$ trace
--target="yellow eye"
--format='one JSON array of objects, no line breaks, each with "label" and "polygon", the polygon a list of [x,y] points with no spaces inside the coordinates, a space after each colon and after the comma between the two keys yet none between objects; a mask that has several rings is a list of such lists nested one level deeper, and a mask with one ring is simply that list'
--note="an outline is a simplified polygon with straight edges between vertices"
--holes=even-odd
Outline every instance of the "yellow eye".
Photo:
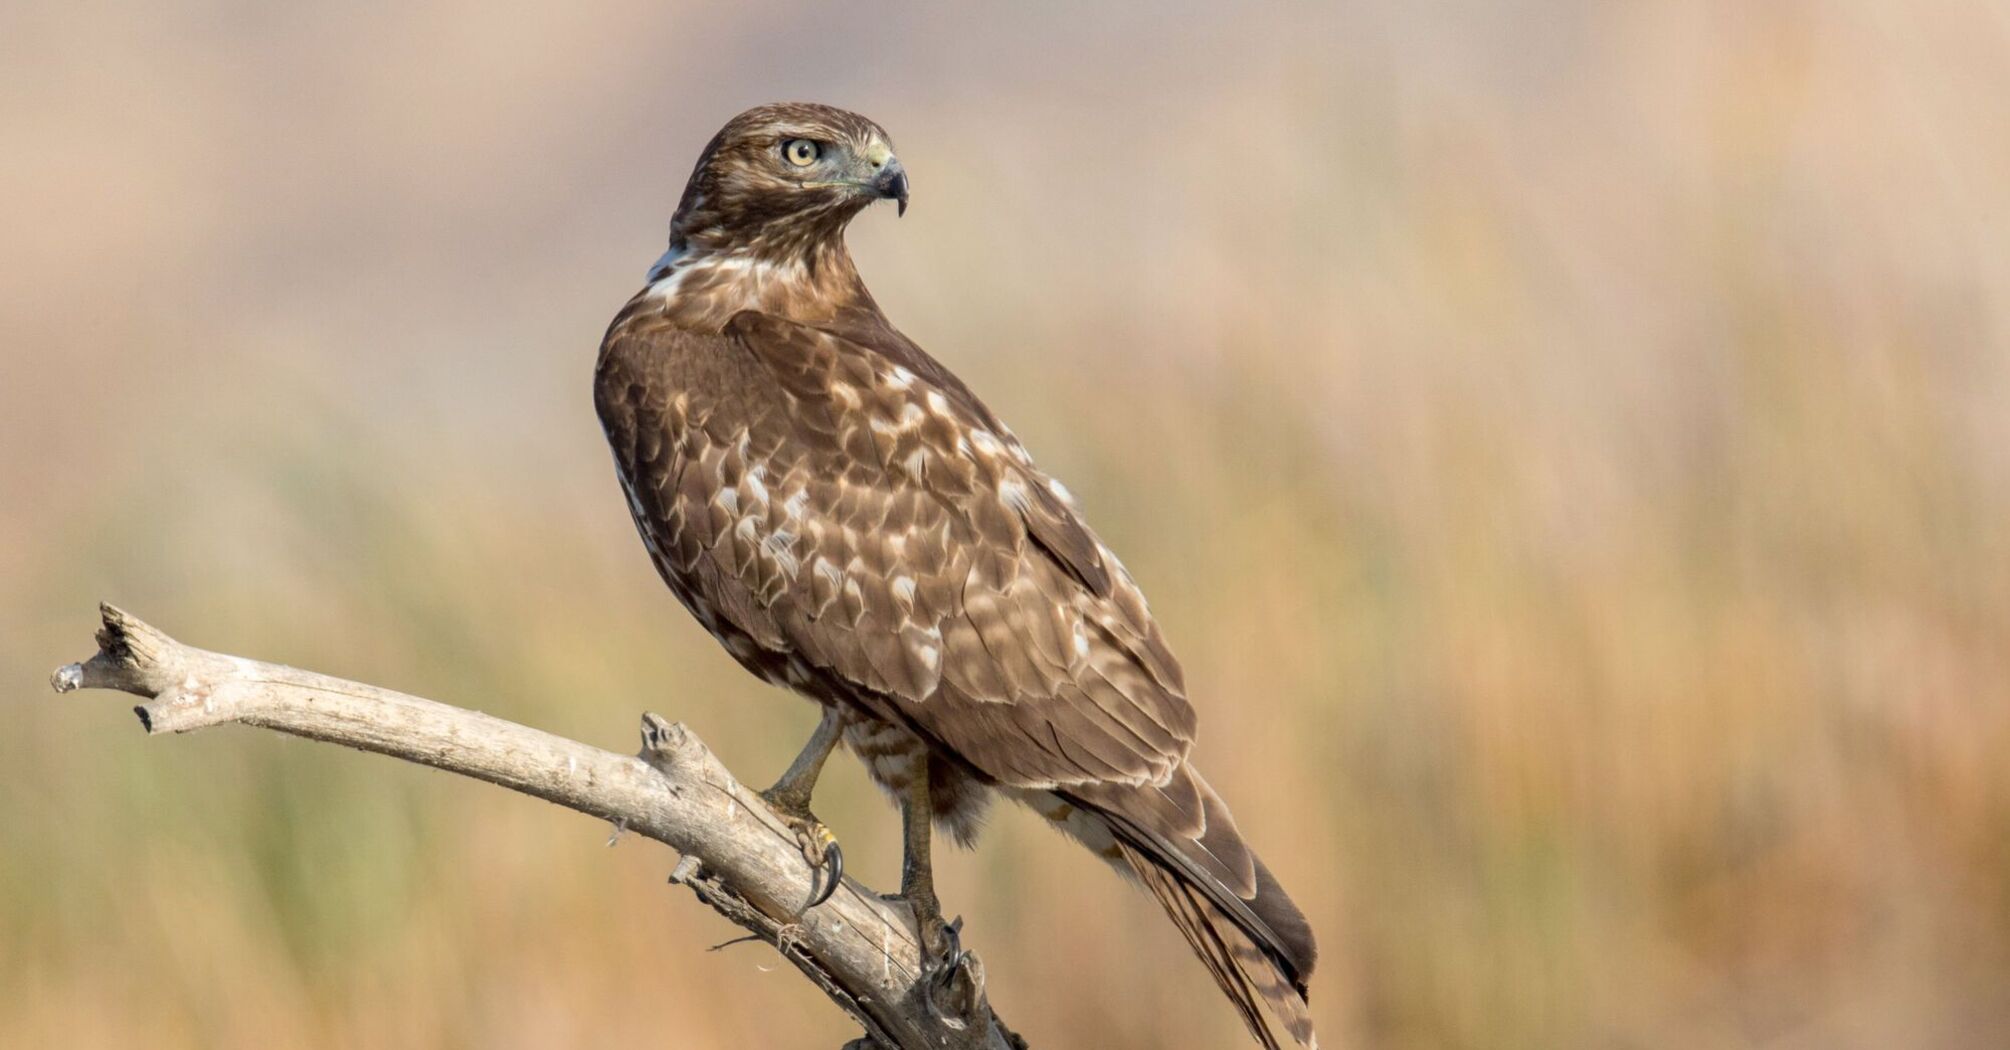
[{"label": "yellow eye", "polygon": [[783,154],[790,164],[797,167],[806,167],[814,163],[821,155],[821,147],[813,140],[797,138],[783,143]]}]

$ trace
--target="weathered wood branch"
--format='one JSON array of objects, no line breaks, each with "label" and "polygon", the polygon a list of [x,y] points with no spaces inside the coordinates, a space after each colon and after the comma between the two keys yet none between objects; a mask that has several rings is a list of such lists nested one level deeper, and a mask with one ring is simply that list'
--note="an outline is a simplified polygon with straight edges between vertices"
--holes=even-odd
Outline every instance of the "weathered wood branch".
[{"label": "weathered wood branch", "polygon": [[149,734],[178,733],[235,722],[384,754],[489,782],[562,805],[671,846],[683,855],[670,880],[693,889],[701,901],[775,948],[866,1031],[853,1046],[924,1050],[1008,1050],[1026,1045],[992,1014],[982,992],[981,967],[960,971],[961,988],[936,991],[932,1005],[911,916],[906,907],[847,879],[830,900],[800,915],[820,875],[809,867],[794,834],[757,793],[741,784],[694,734],[653,714],[644,714],[640,755],[621,755],[481,713],[372,686],[186,646],[113,606],[103,604],[96,656],[58,669],[51,678],[57,692],[110,688],[148,698],[134,709]]}]

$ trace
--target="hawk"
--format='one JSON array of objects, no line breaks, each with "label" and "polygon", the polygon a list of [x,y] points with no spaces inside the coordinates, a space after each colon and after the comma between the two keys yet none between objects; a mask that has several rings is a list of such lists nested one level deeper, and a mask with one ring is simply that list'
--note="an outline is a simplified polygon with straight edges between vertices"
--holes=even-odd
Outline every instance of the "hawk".
[{"label": "hawk", "polygon": [[822,898],[838,885],[843,857],[809,809],[811,791],[828,754],[842,740],[903,809],[903,897],[911,904],[931,967],[954,966],[956,927],[943,921],[930,872],[931,825],[968,845],[993,795],[1022,802],[1152,891],[1263,1045],[1276,1048],[1261,1002],[1300,1044],[1315,1044],[1305,993],[1317,952],[1307,921],[1238,832],[1226,804],[1188,760],[1197,722],[1177,663],[1130,574],[1082,520],[1074,501],[964,382],[888,322],[861,279],[843,241],[846,225],[872,202],[892,199],[904,215],[910,182],[882,127],[854,113],[809,103],[759,106],[732,119],[703,149],[672,220],[669,249],[610,325],[598,355],[594,396],[632,516],[657,571],[690,613],[750,672],[821,705],[819,728],[767,797],[806,838],[808,856],[833,868]]}]

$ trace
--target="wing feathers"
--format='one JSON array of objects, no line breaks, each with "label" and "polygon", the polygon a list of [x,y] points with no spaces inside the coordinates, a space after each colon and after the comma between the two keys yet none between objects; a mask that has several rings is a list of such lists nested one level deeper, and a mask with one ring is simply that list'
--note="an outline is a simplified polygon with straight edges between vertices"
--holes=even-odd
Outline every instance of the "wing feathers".
[{"label": "wing feathers", "polygon": [[[1083,728],[1081,752],[1098,758],[1088,770],[1072,759],[1038,767],[1037,782],[1072,782],[1115,773],[1127,780],[1160,777],[1186,754],[1194,723],[1177,670],[1133,588],[994,418],[949,375],[905,343],[894,348],[908,365],[833,334],[756,313],[736,314],[722,338],[684,332],[634,310],[618,322],[602,354],[597,397],[626,480],[638,495],[638,523],[679,571],[721,591],[701,597],[766,644],[781,641],[822,655],[826,667],[860,685],[938,709],[999,702],[1034,709],[1000,738],[969,741],[971,756],[1010,746],[1010,736]],[[952,748],[963,751],[953,716],[944,713],[928,728]],[[912,598],[895,601],[889,587],[897,574],[913,579]],[[907,653],[867,635],[905,632]],[[778,509],[790,499],[801,520]],[[828,565],[821,578],[803,566]]]}]

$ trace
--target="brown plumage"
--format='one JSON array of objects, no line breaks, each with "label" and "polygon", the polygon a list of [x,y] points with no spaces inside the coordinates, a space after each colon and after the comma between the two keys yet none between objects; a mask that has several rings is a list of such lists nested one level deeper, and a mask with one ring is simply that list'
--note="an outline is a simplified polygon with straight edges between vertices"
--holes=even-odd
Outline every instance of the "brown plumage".
[{"label": "brown plumage", "polygon": [[826,705],[877,782],[922,812],[919,847],[911,829],[908,890],[934,909],[926,862],[927,816],[967,843],[993,792],[1023,801],[1152,890],[1265,1046],[1276,1046],[1257,1004],[1266,1005],[1299,1043],[1314,1043],[1304,992],[1316,953],[1308,924],[1238,833],[1225,805],[1187,760],[1196,725],[1179,668],[1131,577],[1081,520],[1072,501],[968,387],[886,321],[859,278],[841,239],[847,222],[874,199],[907,199],[907,181],[884,131],[867,119],[825,106],[765,105],[735,118],[705,147],[673,220],[670,250],[609,328],[598,361],[595,398],[637,526],[662,577],[701,623],[751,672]]}]

